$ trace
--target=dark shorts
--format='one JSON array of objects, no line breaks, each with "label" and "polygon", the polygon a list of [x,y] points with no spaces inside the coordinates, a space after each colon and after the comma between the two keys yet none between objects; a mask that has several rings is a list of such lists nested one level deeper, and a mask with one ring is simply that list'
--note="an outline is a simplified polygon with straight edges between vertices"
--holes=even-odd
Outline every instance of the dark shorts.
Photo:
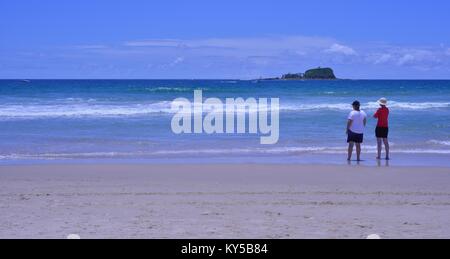
[{"label": "dark shorts", "polygon": [[388,136],[388,132],[389,132],[388,128],[384,127],[376,127],[375,132],[376,137],[379,138],[387,138]]},{"label": "dark shorts", "polygon": [[347,139],[347,143],[352,142],[358,143],[362,143],[363,141],[363,134],[353,133],[355,132],[349,131],[348,131],[347,135],[348,135]]}]

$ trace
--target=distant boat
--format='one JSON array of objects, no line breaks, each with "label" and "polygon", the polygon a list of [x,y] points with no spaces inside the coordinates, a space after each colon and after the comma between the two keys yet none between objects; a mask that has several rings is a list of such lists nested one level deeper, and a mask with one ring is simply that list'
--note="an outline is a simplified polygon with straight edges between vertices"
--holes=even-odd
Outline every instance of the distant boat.
[{"label": "distant boat", "polygon": [[30,83],[31,81],[32,80],[28,80],[24,79],[19,81],[26,83]]}]

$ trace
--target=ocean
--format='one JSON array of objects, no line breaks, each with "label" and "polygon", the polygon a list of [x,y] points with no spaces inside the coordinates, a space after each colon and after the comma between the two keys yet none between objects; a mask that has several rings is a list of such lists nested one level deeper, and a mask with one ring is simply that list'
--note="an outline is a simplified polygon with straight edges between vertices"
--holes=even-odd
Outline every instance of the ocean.
[{"label": "ocean", "polygon": [[[328,163],[336,164],[346,163],[346,138],[345,131],[347,115],[351,110],[351,103],[356,99],[361,102],[363,110],[369,115],[363,147],[363,163],[375,165],[376,140],[374,134],[376,120],[371,117],[378,106],[376,102],[381,96],[389,99],[390,117],[391,164],[450,166],[450,81],[426,80],[346,80],[322,81],[192,80],[0,80],[0,164],[96,162],[177,163]],[[220,99],[241,97],[268,98],[280,98],[280,134],[278,144],[261,146],[259,134],[174,134],[171,129],[171,121],[174,114],[171,108],[171,101],[182,96],[192,101],[194,90],[202,90],[204,98],[215,97]]]}]

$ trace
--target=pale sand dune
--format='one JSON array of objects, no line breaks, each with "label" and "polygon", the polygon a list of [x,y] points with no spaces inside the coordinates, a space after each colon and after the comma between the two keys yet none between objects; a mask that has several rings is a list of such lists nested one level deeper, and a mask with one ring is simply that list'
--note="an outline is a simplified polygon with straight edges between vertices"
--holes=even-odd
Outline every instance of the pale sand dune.
[{"label": "pale sand dune", "polygon": [[450,168],[428,168],[341,166],[273,165],[37,165],[23,166],[0,166],[0,238],[65,238],[70,234],[77,234],[84,238],[364,238],[370,234],[377,234],[384,238],[450,238]]}]

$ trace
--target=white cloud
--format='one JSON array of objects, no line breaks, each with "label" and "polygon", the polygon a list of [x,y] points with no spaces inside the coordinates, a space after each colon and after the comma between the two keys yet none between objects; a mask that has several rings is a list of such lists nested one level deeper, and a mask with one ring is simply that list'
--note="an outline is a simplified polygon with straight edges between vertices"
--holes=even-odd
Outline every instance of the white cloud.
[{"label": "white cloud", "polygon": [[343,45],[335,43],[332,46],[325,50],[325,52],[330,53],[334,53],[346,55],[355,55],[357,54],[355,50],[350,47]]},{"label": "white cloud", "polygon": [[445,54],[442,49],[429,47],[412,47],[390,46],[375,46],[365,51],[365,61],[370,64],[379,65],[381,64],[387,66],[391,65],[400,66],[407,66],[415,68],[419,68],[434,67],[445,62],[443,58]]},{"label": "white cloud", "polygon": [[184,62],[185,59],[182,57],[177,57],[175,60],[170,63],[170,66],[174,66],[183,62]]},{"label": "white cloud", "polygon": [[416,60],[416,57],[414,55],[410,54],[405,54],[399,58],[397,62],[398,65],[402,66],[403,65],[407,65],[405,64],[411,63]]},{"label": "white cloud", "polygon": [[[392,45],[382,42],[369,42],[358,44],[346,45],[340,44],[338,40],[332,38],[322,37],[288,36],[266,36],[261,37],[204,38],[190,39],[149,39],[129,41],[117,44],[111,43],[107,45],[83,45],[71,47],[65,58],[91,59],[96,54],[96,60],[103,60],[108,63],[112,61],[120,64],[125,63],[137,70],[148,67],[147,63],[150,59],[152,63],[152,73],[164,76],[196,74],[205,77],[222,76],[236,78],[251,78],[257,76],[274,76],[288,72],[301,72],[311,67],[320,66],[331,66],[339,70],[364,67],[375,69],[367,65],[377,65],[376,70],[382,70],[386,68],[390,71],[410,69],[415,70],[419,69],[433,71],[450,67],[450,48],[443,46],[412,46]],[[188,60],[190,66],[179,66]],[[366,74],[377,72],[373,70]],[[343,73],[341,77],[347,76]]]},{"label": "white cloud", "polygon": [[124,45],[130,47],[179,47],[183,46],[182,42],[178,40],[174,39],[154,39],[150,40],[134,41],[125,42]]},{"label": "white cloud", "polygon": [[373,63],[377,65],[378,64],[383,64],[388,62],[392,60],[392,55],[390,54],[380,54],[382,55],[378,55],[375,59],[374,61],[373,59]]},{"label": "white cloud", "polygon": [[87,49],[85,50],[94,49],[105,49],[109,47],[105,45],[101,45],[99,44],[97,45],[78,45],[74,46],[75,48],[80,49]]},{"label": "white cloud", "polygon": [[433,51],[426,49],[422,49],[416,48],[414,49],[408,48],[404,49],[400,49],[397,54],[399,56],[397,61],[397,65],[401,66],[408,65],[419,65],[421,66],[438,63],[440,62],[439,54],[440,55],[438,51]]},{"label": "white cloud", "polygon": [[271,55],[285,51],[290,51],[303,54],[325,48],[336,41],[330,38],[320,37],[288,36],[274,36],[270,37],[260,37],[238,38],[214,38],[192,39],[153,39],[125,42],[123,46],[130,47],[145,47],[149,48],[156,47],[167,47],[194,50],[212,51],[212,54],[217,54],[217,51],[224,51],[236,55],[243,54],[240,56],[253,55]]}]

